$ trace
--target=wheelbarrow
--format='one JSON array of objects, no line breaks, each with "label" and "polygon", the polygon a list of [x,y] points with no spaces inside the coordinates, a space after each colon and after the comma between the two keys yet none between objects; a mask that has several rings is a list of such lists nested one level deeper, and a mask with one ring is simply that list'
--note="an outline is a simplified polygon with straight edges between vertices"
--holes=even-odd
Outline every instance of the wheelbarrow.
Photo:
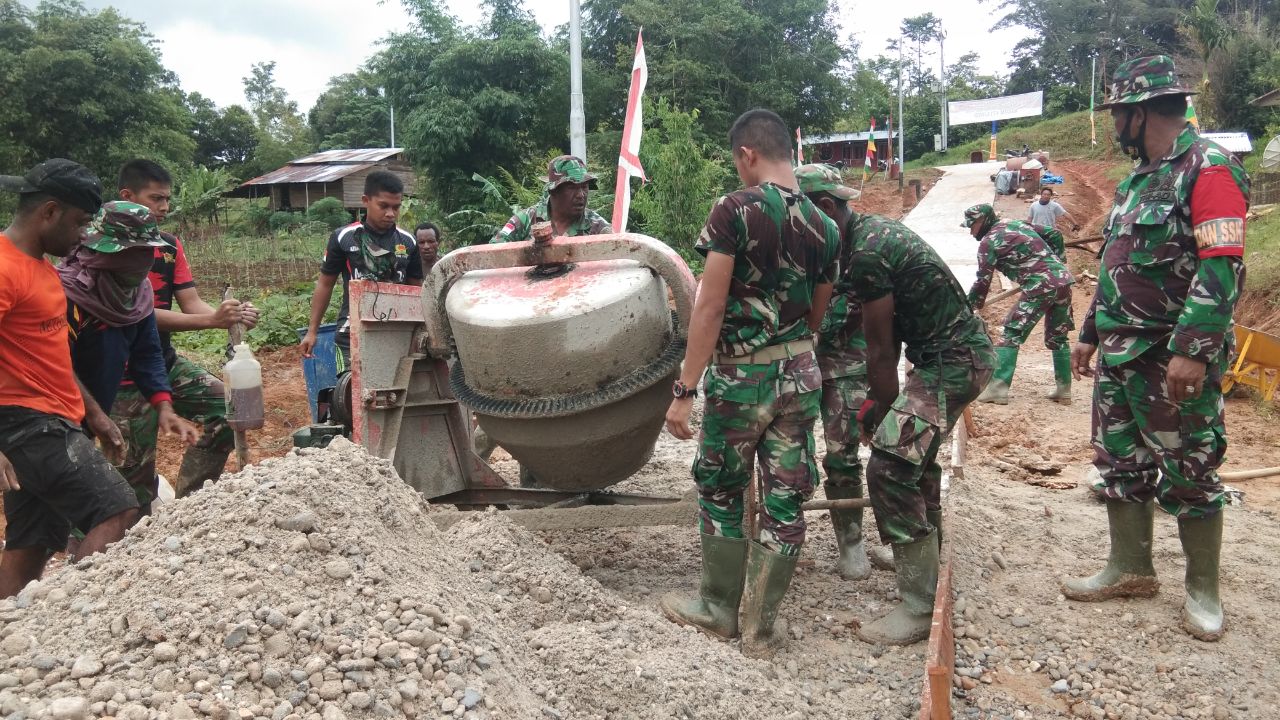
[{"label": "wheelbarrow", "polygon": [[1234,329],[1238,352],[1230,370],[1223,376],[1222,389],[1224,395],[1230,392],[1237,384],[1252,387],[1258,390],[1263,400],[1271,400],[1280,386],[1280,337],[1272,334],[1237,325]]}]

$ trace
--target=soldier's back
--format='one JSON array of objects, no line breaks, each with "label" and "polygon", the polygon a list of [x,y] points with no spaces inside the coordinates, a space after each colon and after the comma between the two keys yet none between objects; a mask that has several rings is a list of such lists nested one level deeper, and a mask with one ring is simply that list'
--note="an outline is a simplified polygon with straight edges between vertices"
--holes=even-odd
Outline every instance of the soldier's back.
[{"label": "soldier's back", "polygon": [[727,194],[716,202],[695,248],[704,255],[715,252],[734,256],[734,266],[721,336],[722,352],[739,356],[766,347],[808,337],[807,317],[812,306],[813,293],[818,284],[834,283],[840,231],[807,197],[797,191],[768,183]]}]

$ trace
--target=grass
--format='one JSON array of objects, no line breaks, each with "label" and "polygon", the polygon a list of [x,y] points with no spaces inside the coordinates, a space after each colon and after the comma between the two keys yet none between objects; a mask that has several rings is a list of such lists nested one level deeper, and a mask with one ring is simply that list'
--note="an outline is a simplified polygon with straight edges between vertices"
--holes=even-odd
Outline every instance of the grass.
[{"label": "grass", "polygon": [[[998,151],[1001,157],[1006,149],[1019,148],[1025,143],[1033,149],[1044,149],[1050,153],[1052,159],[1075,158],[1103,159],[1107,156],[1109,144],[1109,117],[1105,112],[1097,115],[1098,145],[1092,146],[1090,140],[1089,112],[1083,111],[1025,125],[1014,124],[999,130],[998,141]],[[944,153],[927,153],[920,158],[906,163],[908,169],[941,165],[967,163],[972,152],[981,151],[985,154],[989,151],[990,141],[988,136],[950,149]]]},{"label": "grass", "polygon": [[1280,209],[1269,213],[1249,223],[1246,238],[1246,265],[1247,271],[1246,284],[1247,288],[1260,288],[1259,292],[1269,295],[1273,303],[1280,298]]}]

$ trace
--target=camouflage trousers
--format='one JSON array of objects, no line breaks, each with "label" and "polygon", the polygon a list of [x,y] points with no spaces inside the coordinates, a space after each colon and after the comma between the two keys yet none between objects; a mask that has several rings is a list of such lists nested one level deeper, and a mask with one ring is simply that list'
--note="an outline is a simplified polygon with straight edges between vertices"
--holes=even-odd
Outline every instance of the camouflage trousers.
[{"label": "camouflage trousers", "polygon": [[1112,367],[1099,362],[1094,389],[1092,415],[1092,444],[1095,450],[1095,465],[1101,475],[1092,489],[1103,498],[1141,502],[1155,498],[1166,512],[1179,517],[1207,517],[1219,511],[1227,500],[1217,472],[1227,449],[1221,381],[1226,357],[1209,365],[1202,393],[1177,405],[1170,399],[1165,379],[1172,352],[1159,345],[1128,362]]},{"label": "camouflage trousers", "polygon": [[867,380],[865,375],[823,379],[821,407],[826,449],[826,453],[822,463],[828,487],[841,487],[855,489],[860,498],[863,484],[863,468],[858,456],[860,436],[855,417],[867,396]]},{"label": "camouflage trousers", "polygon": [[1052,350],[1069,346],[1069,333],[1074,329],[1071,286],[1064,287],[1029,297],[1024,291],[1005,319],[1002,333],[995,341],[997,345],[1019,347],[1026,341],[1037,322],[1044,317],[1045,347]]},{"label": "camouflage trousers", "polygon": [[761,479],[759,541],[769,549],[784,555],[798,554],[805,538],[805,523],[801,505],[813,495],[817,477],[813,425],[819,414],[821,377],[813,351],[772,363],[743,365],[713,364],[703,378],[706,397],[699,447],[692,469],[699,495],[701,533],[732,538],[743,538],[744,499],[757,459]]},{"label": "camouflage trousers", "polygon": [[[120,429],[126,444],[125,460],[118,469],[135,491],[141,504],[146,505],[156,497],[158,486],[155,465],[159,415],[133,384],[120,388],[111,410],[111,416]],[[203,432],[195,448],[229,453],[234,447],[234,435],[226,420],[226,404],[223,383],[217,378],[180,355],[169,373],[174,409],[177,415],[203,425]]]},{"label": "camouflage trousers", "polygon": [[908,372],[905,385],[872,436],[872,453],[866,471],[870,499],[882,543],[905,544],[925,537],[934,530],[927,519],[926,510],[940,510],[941,468],[937,456],[942,443],[969,404],[976,398],[991,377],[995,358],[991,345],[985,337],[974,346],[949,351],[915,366]]}]

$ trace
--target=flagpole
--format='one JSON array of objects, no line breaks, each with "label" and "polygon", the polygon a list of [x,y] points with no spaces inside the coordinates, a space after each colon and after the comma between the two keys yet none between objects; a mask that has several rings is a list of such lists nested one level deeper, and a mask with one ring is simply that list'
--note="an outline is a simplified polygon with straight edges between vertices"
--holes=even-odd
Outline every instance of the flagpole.
[{"label": "flagpole", "polygon": [[[899,174],[899,192],[903,190],[905,170],[904,143],[903,102],[902,65],[902,49],[903,39],[901,35],[898,42],[899,56],[899,61],[897,69],[898,83],[899,134],[898,143],[898,157],[900,169]],[[892,142],[890,142],[888,147],[892,148]]]},{"label": "flagpole", "polygon": [[1096,146],[1097,142],[1096,135],[1095,110],[1096,63],[1096,54],[1091,60],[1091,76],[1090,101],[1091,146]]},{"label": "flagpole", "polygon": [[631,195],[630,182],[631,177],[646,178],[639,158],[643,121],[643,110],[642,103],[644,90],[647,83],[647,64],[644,52],[641,28],[638,33],[629,91],[616,179],[612,227],[617,232],[625,232],[628,220]]}]

